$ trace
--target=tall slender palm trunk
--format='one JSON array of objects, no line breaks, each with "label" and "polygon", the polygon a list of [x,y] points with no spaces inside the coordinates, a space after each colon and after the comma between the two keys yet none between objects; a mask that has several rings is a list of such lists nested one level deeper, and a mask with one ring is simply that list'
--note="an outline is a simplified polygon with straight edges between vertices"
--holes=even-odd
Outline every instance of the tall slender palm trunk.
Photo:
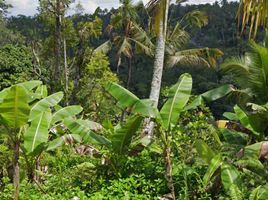
[{"label": "tall slender palm trunk", "polygon": [[[157,107],[158,105],[160,95],[162,79],[164,65],[165,51],[166,34],[167,30],[168,17],[169,5],[170,1],[169,0],[165,0],[165,8],[164,13],[159,25],[157,42],[156,47],[154,64],[153,75],[151,85],[150,95],[149,98],[153,101],[155,106]],[[143,137],[147,135],[150,139],[151,138],[153,134],[154,124],[150,119],[145,119],[145,125],[141,136]]]},{"label": "tall slender palm trunk", "polygon": [[161,87],[163,71],[164,64],[165,50],[166,35],[168,18],[169,2],[169,0],[166,0],[165,12],[164,13],[163,20],[160,21],[159,28],[159,34],[157,39],[157,43],[155,55],[154,67],[153,74],[153,78],[151,84],[150,99],[153,100],[156,106],[158,105]]},{"label": "tall slender palm trunk", "polygon": [[[151,85],[150,98],[152,100],[153,100],[155,106],[158,106],[159,99],[160,95],[162,79],[164,65],[165,51],[166,36],[168,19],[169,3],[171,2],[168,0],[162,0],[165,1],[165,8],[162,20],[160,22],[158,31],[159,31],[157,40],[157,44],[156,48],[154,65],[153,76]],[[173,200],[177,199],[176,198],[175,195],[175,191],[172,174],[172,167],[171,148],[170,143],[169,145],[165,145],[163,151],[163,155],[165,163],[165,176],[169,190]],[[151,137],[153,132],[154,124],[152,121],[148,120],[145,130],[147,129],[147,134],[150,138]],[[168,137],[167,140],[168,142]]]},{"label": "tall slender palm trunk", "polygon": [[56,12],[55,21],[56,19],[55,28],[55,63],[54,70],[52,70],[52,74],[54,85],[54,89],[60,85],[61,71],[61,31],[62,27],[61,22],[61,4],[60,0],[57,0],[56,3]]}]

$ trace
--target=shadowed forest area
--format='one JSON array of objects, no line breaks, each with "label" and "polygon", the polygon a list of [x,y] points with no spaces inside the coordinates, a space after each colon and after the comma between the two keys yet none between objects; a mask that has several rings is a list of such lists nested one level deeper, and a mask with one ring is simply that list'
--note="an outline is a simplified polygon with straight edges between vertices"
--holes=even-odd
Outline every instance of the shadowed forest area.
[{"label": "shadowed forest area", "polygon": [[129,0],[120,0],[120,7],[110,10],[98,7],[93,14],[87,14],[80,0],[38,0],[38,13],[33,16],[11,15],[10,10],[13,6],[6,0],[0,0],[0,199],[7,200],[88,200],[143,200],[151,199],[160,200],[245,200],[268,200],[268,194],[268,137],[268,37],[266,29],[268,24],[268,2],[264,0],[217,1],[212,4],[187,4],[187,0],[150,0],[146,3]]}]

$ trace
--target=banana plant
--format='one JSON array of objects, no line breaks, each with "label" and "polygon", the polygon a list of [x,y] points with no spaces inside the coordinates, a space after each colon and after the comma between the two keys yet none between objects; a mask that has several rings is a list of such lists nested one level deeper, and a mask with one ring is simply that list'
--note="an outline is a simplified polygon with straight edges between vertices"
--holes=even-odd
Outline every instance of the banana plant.
[{"label": "banana plant", "polygon": [[189,100],[191,96],[192,84],[192,77],[188,74],[183,74],[175,85],[170,88],[168,97],[165,103],[159,111],[155,106],[153,102],[149,100],[142,100],[130,92],[119,85],[114,83],[109,83],[105,89],[117,100],[117,105],[122,109],[127,109],[132,116],[125,122],[125,129],[121,127],[114,132],[112,132],[112,143],[116,148],[116,152],[119,153],[126,152],[126,149],[122,148],[125,144],[129,145],[136,132],[139,131],[144,118],[149,117],[154,120],[157,126],[156,130],[159,134],[162,145],[162,151],[165,163],[166,172],[165,173],[167,184],[174,200],[175,198],[175,193],[172,175],[172,161],[171,157],[172,151],[171,147],[172,139],[172,133],[177,124],[181,112],[189,109],[193,109],[201,105],[202,103],[212,101],[222,97],[229,93],[233,89],[229,86],[225,86],[203,94],[195,98],[194,103],[187,106]]},{"label": "banana plant", "polygon": [[[267,153],[268,142],[263,140],[265,137],[265,131],[267,127],[268,111],[267,104],[263,105],[259,105],[250,103],[248,105],[252,109],[245,111],[236,105],[234,108],[234,113],[224,113],[225,118],[229,119],[229,121],[225,120],[221,120],[217,122],[218,127],[220,130],[223,140],[220,144],[219,150],[213,150],[204,142],[200,140],[196,141],[195,146],[198,153],[204,162],[208,165],[208,169],[203,179],[203,185],[206,190],[212,189],[221,180],[221,183],[232,199],[236,199],[236,197],[240,196],[238,199],[242,199],[247,198],[242,196],[242,186],[241,172],[245,173],[249,172],[248,175],[253,174],[262,178],[266,182],[268,179],[268,175],[263,164],[260,160],[267,158],[268,152]],[[267,187],[259,186],[249,194],[249,199],[267,199]],[[231,158],[235,155],[234,159]]]},{"label": "banana plant", "polygon": [[[77,141],[80,142],[93,142],[101,144],[110,143],[105,138],[93,132],[97,128],[97,124],[88,120],[78,119],[76,117],[83,109],[79,106],[70,106],[62,108],[58,105],[63,97],[63,93],[60,92],[47,96],[47,88],[39,81],[32,81],[14,85],[1,91],[0,92],[0,125],[3,126],[6,130],[7,135],[12,143],[14,153],[13,162],[14,173],[13,180],[15,190],[14,191],[14,199],[19,199],[19,165],[20,149],[22,151],[29,169],[29,177],[33,179],[34,163],[42,152],[46,150],[52,150],[65,143],[63,141],[69,134]],[[67,135],[60,135],[57,130],[62,129],[62,127],[67,130],[62,131],[63,133],[67,133]],[[53,141],[48,140],[53,136],[57,138]]]}]

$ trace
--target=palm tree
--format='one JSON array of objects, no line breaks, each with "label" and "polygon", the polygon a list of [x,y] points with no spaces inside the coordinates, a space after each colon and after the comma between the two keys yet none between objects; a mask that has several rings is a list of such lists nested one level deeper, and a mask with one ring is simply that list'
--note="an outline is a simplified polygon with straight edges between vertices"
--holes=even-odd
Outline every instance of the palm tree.
[{"label": "palm tree", "polygon": [[253,102],[259,104],[264,104],[268,102],[268,42],[268,34],[265,41],[263,45],[257,44],[252,41],[250,42],[252,51],[247,53],[246,52],[245,56],[233,58],[227,60],[220,66],[223,72],[231,74],[235,79],[237,83],[242,89],[235,92],[239,95],[240,104],[244,105],[248,102]]},{"label": "palm tree", "polygon": [[178,21],[173,29],[169,28],[167,32],[166,43],[166,65],[172,67],[177,64],[184,64],[195,65],[204,64],[208,66],[216,66],[218,57],[219,59],[223,54],[219,49],[213,48],[200,48],[188,49],[187,47],[190,42],[190,36],[188,32],[187,33],[187,28],[195,28],[193,27],[201,28],[208,24],[208,19],[207,15],[203,12],[195,10],[185,14],[182,19]]},{"label": "palm tree", "polygon": [[168,0],[150,0],[147,6],[150,14],[151,14],[152,18],[152,24],[151,22],[152,29],[156,35],[157,39],[155,51],[155,55],[154,66],[153,75],[152,79],[151,86],[150,98],[154,103],[157,107],[158,104],[160,93],[162,78],[164,63],[165,54],[166,40],[167,30],[168,16],[170,1]]},{"label": "palm tree", "polygon": [[250,29],[249,36],[251,38],[255,38],[257,33],[257,31],[260,26],[267,27],[268,25],[268,1],[266,0],[240,0],[240,3],[238,11],[238,19],[239,25],[241,22],[242,30],[244,32],[246,25],[250,25]]},{"label": "palm tree", "polygon": [[132,0],[120,0],[121,6],[116,14],[112,15],[110,23],[106,29],[110,36],[110,40],[101,45],[96,51],[102,50],[107,52],[109,50],[113,47],[116,49],[116,54],[118,63],[117,64],[117,73],[119,73],[119,69],[123,55],[127,59],[128,67],[127,88],[130,87],[132,71],[132,61],[135,51],[140,51],[144,53],[149,56],[153,56],[153,44],[150,39],[147,35],[145,31],[139,26],[137,22],[139,17],[136,10],[136,6],[133,5]]}]

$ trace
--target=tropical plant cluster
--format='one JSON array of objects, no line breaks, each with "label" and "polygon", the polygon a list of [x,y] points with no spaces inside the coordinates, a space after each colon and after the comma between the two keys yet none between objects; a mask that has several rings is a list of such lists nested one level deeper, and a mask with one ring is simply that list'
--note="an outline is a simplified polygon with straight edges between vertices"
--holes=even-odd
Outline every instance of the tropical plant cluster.
[{"label": "tropical plant cluster", "polygon": [[151,0],[146,5],[129,0],[120,0],[120,8],[110,10],[98,8],[93,14],[86,14],[82,2],[73,0],[38,0],[38,13],[34,16],[11,16],[7,13],[12,6],[4,0],[0,0],[0,190],[0,199],[29,200],[104,200],[139,199],[172,200],[213,200],[264,200],[268,199],[268,93],[268,34],[266,30],[268,22],[266,1],[252,1],[228,2],[224,0],[212,4],[188,5],[187,1]]}]

